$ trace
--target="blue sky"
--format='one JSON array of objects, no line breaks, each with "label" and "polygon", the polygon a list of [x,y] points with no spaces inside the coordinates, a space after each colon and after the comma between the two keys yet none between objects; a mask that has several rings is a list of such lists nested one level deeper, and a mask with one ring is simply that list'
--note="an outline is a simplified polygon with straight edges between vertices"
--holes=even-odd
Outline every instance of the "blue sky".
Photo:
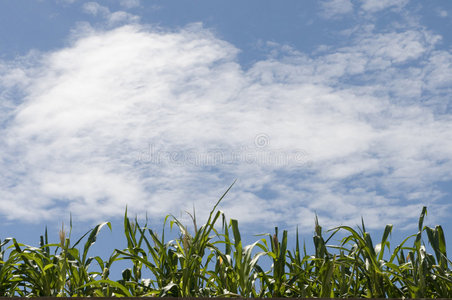
[{"label": "blue sky", "polygon": [[[0,209],[2,229],[1,237],[17,236],[35,244],[46,223],[56,237],[62,220],[67,224],[70,212],[81,233],[104,219],[119,224],[127,204],[130,214],[142,217],[146,214],[158,225],[168,212],[189,221],[185,211],[195,207],[198,218],[203,221],[214,203],[233,181],[237,182],[220,207],[227,217],[238,219],[242,228],[252,233],[271,232],[276,225],[293,231],[297,225],[309,238],[316,213],[324,227],[359,224],[362,216],[371,230],[381,230],[391,222],[397,231],[413,233],[422,205],[429,208],[428,223],[443,224],[451,244],[452,140],[451,90],[452,86],[452,1],[373,0],[295,1],[150,1],[129,0],[94,2],[74,0],[36,1],[15,0],[0,2]],[[121,231],[104,234],[110,241],[120,236]]]}]

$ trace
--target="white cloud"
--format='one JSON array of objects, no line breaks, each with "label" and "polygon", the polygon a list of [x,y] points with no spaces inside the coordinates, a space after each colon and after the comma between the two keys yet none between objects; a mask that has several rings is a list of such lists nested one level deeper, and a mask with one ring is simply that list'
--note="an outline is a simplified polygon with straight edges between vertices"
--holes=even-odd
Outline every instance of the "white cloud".
[{"label": "white cloud", "polygon": [[361,0],[362,4],[361,5],[361,9],[367,12],[373,13],[389,8],[400,10],[401,9],[409,3],[409,0]]},{"label": "white cloud", "polygon": [[133,8],[141,6],[140,5],[140,1],[138,0],[120,0],[120,5],[124,7],[130,9],[128,8]]},{"label": "white cloud", "polygon": [[440,51],[435,51],[429,58],[427,65],[425,69],[425,76],[426,80],[425,84],[427,85],[429,90],[434,90],[440,88],[446,88],[450,91],[452,84],[452,54],[448,52]]},{"label": "white cloud", "polygon": [[83,4],[83,9],[85,12],[96,16],[97,15],[101,13],[103,14],[107,14],[110,13],[109,9],[106,7],[102,6],[99,4],[95,2],[88,2]]},{"label": "white cloud", "polygon": [[76,2],[78,0],[56,0],[57,3],[63,3],[72,4]]},{"label": "white cloud", "polygon": [[321,8],[321,16],[328,18],[335,18],[349,14],[354,12],[354,6],[358,4],[358,6],[361,12],[369,13],[373,14],[384,10],[388,10],[399,11],[405,7],[409,2],[409,0],[365,0],[355,1],[355,5],[351,0],[324,0],[320,2]]},{"label": "white cloud", "polygon": [[134,23],[139,21],[140,19],[138,16],[122,11],[111,12],[109,8],[101,5],[96,2],[87,2],[83,4],[83,8],[84,12],[95,16],[99,16],[103,17],[107,21],[107,25],[114,26],[119,24]]},{"label": "white cloud", "polygon": [[[0,176],[0,212],[12,219],[48,219],[71,211],[76,218],[99,219],[122,215],[126,203],[132,212],[148,211],[152,217],[160,218],[164,214],[189,209],[194,202],[201,218],[236,177],[239,181],[221,207],[228,215],[244,222],[270,227],[276,223],[301,224],[309,231],[314,211],[319,214],[324,224],[355,223],[363,214],[372,229],[394,221],[395,210],[402,209],[408,214],[398,215],[397,222],[404,225],[418,215],[421,205],[428,204],[434,209],[441,194],[431,186],[439,179],[449,181],[452,153],[452,116],[418,100],[427,91],[430,99],[442,99],[451,69],[448,54],[434,49],[437,37],[427,32],[410,31],[358,36],[351,45],[313,57],[291,50],[289,56],[261,61],[248,70],[243,70],[236,60],[238,49],[196,24],[175,32],[163,32],[130,24],[110,30],[95,30],[90,28],[66,48],[29,59],[35,64],[1,65],[0,85],[7,91],[22,82],[23,97],[12,104],[14,109],[0,108],[11,116],[0,131],[0,166],[4,171]],[[399,86],[421,83],[420,91],[413,94],[403,92]],[[91,4],[84,8],[95,14],[105,14],[104,8]],[[16,95],[6,92],[1,96],[11,100]],[[356,85],[349,79],[358,76]]]},{"label": "white cloud", "polygon": [[438,11],[438,15],[443,18],[446,18],[448,16],[448,12],[445,10],[439,9]]},{"label": "white cloud", "polygon": [[353,12],[353,5],[351,1],[349,0],[327,0],[329,1],[325,1],[321,2],[322,14],[324,17],[329,18],[333,17],[347,14]]},{"label": "white cloud", "polygon": [[428,32],[410,30],[400,32],[394,32],[384,33],[368,32],[358,36],[352,46],[338,49],[333,53],[329,53],[321,58],[322,63],[319,69],[326,68],[320,72],[327,72],[334,76],[339,76],[355,74],[360,74],[366,72],[380,70],[386,70],[391,67],[413,62],[432,50],[440,38]]}]

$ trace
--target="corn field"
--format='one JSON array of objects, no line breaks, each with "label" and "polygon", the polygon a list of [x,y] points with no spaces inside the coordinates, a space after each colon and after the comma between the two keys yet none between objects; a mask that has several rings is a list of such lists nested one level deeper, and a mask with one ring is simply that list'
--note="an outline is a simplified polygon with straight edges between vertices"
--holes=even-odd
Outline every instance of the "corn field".
[{"label": "corn field", "polygon": [[[196,217],[192,215],[193,225],[191,231],[172,215],[166,217],[160,234],[128,217],[126,209],[124,220],[124,232],[127,242],[127,248],[114,250],[108,258],[89,256],[89,250],[103,227],[112,227],[109,222],[97,225],[74,243],[62,228],[58,243],[49,243],[47,233],[41,236],[39,248],[25,245],[12,238],[0,240],[0,296],[37,297],[41,296],[114,297],[148,296],[153,297],[229,297],[268,298],[272,297],[397,298],[452,298],[452,281],[451,262],[447,257],[444,233],[441,225],[434,228],[422,225],[428,209],[423,208],[419,217],[418,232],[406,238],[394,248],[388,239],[393,229],[392,225],[386,226],[381,237],[375,240],[366,230],[364,223],[356,229],[344,225],[324,232],[316,219],[313,241],[315,253],[308,254],[305,245],[300,245],[298,229],[295,238],[295,250],[288,249],[288,234],[286,230],[281,232],[276,228],[274,234],[267,234],[250,245],[243,245],[238,224],[234,218],[228,221],[217,207],[231,186],[213,208],[205,224],[197,228]],[[112,280],[109,275],[112,265],[120,261],[126,261],[130,267],[123,270],[120,280]],[[178,231],[179,236],[173,240],[165,241],[165,228]],[[261,262],[265,258],[273,262],[269,270],[263,270]],[[345,236],[332,245],[332,239],[339,231]],[[142,274],[151,274],[148,279]]]}]

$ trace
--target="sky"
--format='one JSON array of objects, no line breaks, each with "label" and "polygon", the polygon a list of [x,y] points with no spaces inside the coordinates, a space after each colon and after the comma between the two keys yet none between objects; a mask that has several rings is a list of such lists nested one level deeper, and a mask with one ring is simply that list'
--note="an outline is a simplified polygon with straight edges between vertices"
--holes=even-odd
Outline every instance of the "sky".
[{"label": "sky", "polygon": [[275,226],[294,231],[297,225],[302,233],[311,237],[316,214],[324,228],[345,225],[356,226],[364,219],[369,230],[380,232],[386,224],[394,224],[395,231],[414,233],[422,206],[428,206],[428,224],[442,224],[451,245],[452,147],[452,1],[356,0],[218,1],[128,0],[112,1],[50,0],[45,1],[7,0],[0,2],[0,217],[1,237],[16,236],[35,244],[47,225],[56,238],[62,221],[68,224],[70,214],[80,233],[103,221],[114,222],[113,232],[105,232],[106,239],[115,241],[121,234],[121,219],[127,206],[129,215],[149,218],[157,227],[168,213],[189,222],[187,211],[195,211],[200,224],[218,199],[235,180],[235,184],[219,206],[228,218],[238,219],[244,231],[255,233],[272,232]]}]

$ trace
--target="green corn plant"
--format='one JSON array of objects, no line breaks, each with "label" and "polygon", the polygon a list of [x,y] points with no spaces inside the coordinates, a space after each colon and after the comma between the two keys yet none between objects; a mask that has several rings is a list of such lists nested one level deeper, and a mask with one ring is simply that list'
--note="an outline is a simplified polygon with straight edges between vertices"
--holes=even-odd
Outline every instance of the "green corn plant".
[{"label": "green corn plant", "polygon": [[[388,289],[394,292],[397,288],[392,279],[385,270],[386,263],[383,259],[385,249],[389,249],[390,244],[388,239],[393,227],[392,225],[387,225],[384,231],[381,241],[378,245],[374,246],[371,236],[365,229],[364,221],[362,221],[362,226],[359,230],[359,232],[348,226],[340,226],[332,230],[345,230],[350,234],[342,239],[341,247],[335,247],[348,254],[340,255],[340,262],[344,265],[349,264],[355,273],[355,278],[350,276],[347,290],[353,291],[354,296],[361,297],[383,298],[387,297]],[[352,244],[352,247],[348,249],[343,246],[347,244]],[[359,274],[355,271],[359,270]]]},{"label": "green corn plant", "polygon": [[[138,284],[143,286],[139,293],[133,293],[134,296],[139,296],[140,292],[144,296],[173,296],[173,283],[178,281],[178,262],[173,241],[165,242],[165,229],[168,216],[164,221],[161,240],[152,229],[146,227],[147,222],[144,227],[141,227],[136,220],[135,225],[132,226],[130,221],[127,216],[127,210],[124,219],[124,231],[128,245],[127,249],[121,250],[115,249],[116,253],[122,255],[119,259],[124,259],[131,260],[136,270],[140,270],[140,267],[144,267],[151,271],[155,279],[151,281],[151,278],[143,279]],[[123,271],[123,280],[129,279],[128,271]],[[143,249],[144,245],[147,247],[147,252]],[[135,278],[137,278],[138,272],[136,272]],[[137,234],[141,235],[137,238]],[[149,239],[147,236],[149,233]]]},{"label": "green corn plant", "polygon": [[318,218],[316,215],[315,220],[315,233],[313,237],[313,240],[315,248],[315,256],[311,260],[312,292],[314,297],[330,297],[333,289],[332,278],[333,273],[335,268],[335,256],[328,251],[327,243],[334,235],[338,230],[334,231],[325,241],[322,231],[322,228],[319,224]]},{"label": "green corn plant", "polygon": [[152,229],[147,229],[147,234],[148,232],[154,245],[152,247],[149,239],[145,238],[145,240],[149,253],[149,257],[153,261],[144,259],[142,261],[144,265],[146,265],[153,274],[155,278],[154,286],[155,295],[162,296],[172,296],[175,289],[174,283],[178,281],[179,274],[178,261],[173,241],[165,242],[165,227],[167,219],[165,220],[160,240],[158,236]]},{"label": "green corn plant", "polygon": [[[210,293],[205,288],[208,272],[208,265],[214,256],[214,252],[217,250],[212,241],[213,236],[209,235],[214,231],[214,225],[222,213],[216,209],[219,204],[233,186],[234,182],[218,200],[211,211],[205,225],[198,229],[196,225],[196,217],[191,215],[194,225],[195,231],[193,237],[189,232],[187,228],[175,217],[171,215],[166,216],[163,227],[170,218],[170,230],[175,224],[180,232],[180,238],[168,243],[164,242],[164,233],[160,241],[157,236],[152,230],[144,228],[138,230],[140,234],[140,246],[143,240],[147,246],[152,261],[148,260],[146,252],[139,248],[140,255],[135,251],[133,245],[137,244],[134,239],[135,233],[129,234],[130,230],[126,229],[126,233],[129,243],[128,251],[116,250],[128,260],[137,261],[150,270],[156,277],[157,290],[159,296],[175,296],[179,297],[202,296],[206,296]],[[207,250],[211,252],[208,256],[206,262],[202,262]],[[145,236],[146,232],[150,234],[151,239],[149,239]],[[127,221],[125,221],[125,227],[128,228]],[[150,245],[153,240],[154,246]],[[153,294],[157,294],[154,290]]]},{"label": "green corn plant", "polygon": [[[49,243],[47,229],[45,230],[45,234],[40,239],[40,247],[33,247],[19,243],[13,238],[13,246],[12,254],[16,256],[21,263],[16,266],[13,274],[21,280],[19,295],[36,296],[68,296],[91,295],[90,290],[86,288],[86,283],[91,282],[95,279],[88,270],[91,262],[94,258],[87,258],[89,248],[95,243],[97,235],[103,226],[107,225],[111,228],[110,222],[97,225],[94,229],[87,232],[74,246],[70,246],[70,238],[65,238],[65,233],[63,228],[60,232],[60,243]],[[75,246],[89,233],[90,234],[83,250],[83,254],[80,258],[79,251]],[[55,248],[54,254],[51,253],[51,248]],[[58,249],[62,250],[57,255]]]},{"label": "green corn plant", "polygon": [[142,279],[142,267],[147,265],[143,263],[148,261],[146,252],[143,248],[143,242],[148,245],[149,242],[145,235],[145,228],[147,228],[147,217],[144,227],[140,226],[136,217],[134,222],[131,222],[127,215],[127,207],[124,218],[124,232],[127,242],[127,248],[121,251],[117,250],[115,252],[117,255],[122,254],[126,256],[119,258],[119,260],[124,259],[129,259],[132,263],[132,268],[126,268],[122,273],[122,279],[117,282],[127,289],[132,296],[154,296],[155,292],[152,286],[150,278],[146,279]]},{"label": "green corn plant", "polygon": [[[96,226],[92,231],[84,247],[84,252],[80,263],[87,271],[87,268],[94,259],[97,262],[100,268],[100,272],[92,272],[88,275],[92,278],[96,276],[102,278],[98,280],[91,280],[78,288],[83,295],[89,295],[101,297],[111,297],[116,296],[121,297],[131,297],[137,295],[141,296],[141,293],[136,291],[136,287],[140,285],[137,281],[131,280],[132,272],[128,269],[123,270],[122,275],[123,276],[122,280],[112,281],[108,276],[113,263],[122,259],[118,256],[122,254],[116,249],[110,256],[109,260],[104,261],[99,257],[91,257],[87,258],[87,252],[89,248],[95,241],[98,233],[103,225],[108,225],[111,230],[111,226],[109,222]],[[134,263],[135,268],[133,273],[134,279],[138,280],[141,276],[141,265]],[[124,229],[128,238],[130,238],[126,233],[135,232],[128,221],[126,210],[125,217],[126,218]],[[133,254],[136,252],[136,239],[133,243],[128,239],[129,248]]]},{"label": "green corn plant", "polygon": [[14,269],[17,264],[18,259],[17,255],[9,255],[7,258],[6,255],[7,255],[5,247],[13,238],[7,238],[2,241],[0,239],[0,297],[13,297],[18,290],[20,282],[20,278],[13,274]]},{"label": "green corn plant", "polygon": [[[232,187],[233,183],[216,203],[210,213],[207,222],[197,230],[196,227],[196,222],[194,218],[193,219],[195,226],[195,233],[192,238],[185,226],[176,218],[172,216],[171,226],[176,223],[181,233],[181,238],[176,241],[176,254],[179,259],[179,263],[181,268],[181,276],[180,281],[177,285],[181,297],[200,296],[206,296],[203,282],[207,281],[208,269],[208,265],[217,250],[212,241],[214,236],[209,236],[213,231],[215,223],[221,215],[221,211],[215,211],[218,205]],[[207,256],[207,260],[204,264],[202,260],[207,250],[210,250],[211,254]]]},{"label": "green corn plant", "polygon": [[273,263],[272,266],[273,274],[269,274],[261,271],[260,273],[264,286],[268,288],[268,296],[275,297],[284,297],[288,291],[287,278],[285,270],[286,265],[287,249],[287,232],[285,229],[283,232],[283,236],[281,242],[279,242],[278,237],[278,227],[275,227],[275,231],[274,235],[268,234],[267,235],[269,239],[270,248],[265,240],[263,240],[265,252],[266,255],[270,257]]},{"label": "green corn plant", "polygon": [[[265,249],[260,242],[262,241],[257,241],[251,245],[243,246],[237,220],[231,219],[228,226],[223,214],[223,234],[216,233],[220,239],[217,243],[223,243],[225,246],[225,252],[223,253],[217,249],[216,254],[217,261],[214,270],[208,272],[211,277],[209,279],[209,287],[213,287],[216,292],[216,296],[226,297],[225,296],[239,297],[239,296],[252,298],[256,298],[258,295],[255,288],[256,279],[258,278],[257,270],[261,269],[257,264],[260,257],[266,254],[263,252],[259,252],[253,255],[253,251],[256,246]],[[229,229],[232,229],[234,240],[230,239]]]},{"label": "green corn plant", "polygon": [[300,245],[298,228],[297,226],[296,232],[295,249],[287,252],[288,263],[287,264],[289,281],[288,279],[287,283],[288,291],[285,292],[288,297],[293,297],[310,298],[314,297],[314,293],[311,287],[313,286],[312,281],[314,271],[314,267],[311,261],[312,257],[307,254],[306,248],[306,244],[303,242],[303,253],[301,252]]},{"label": "green corn plant", "polygon": [[40,247],[38,248],[18,243],[14,238],[13,241],[13,245],[14,249],[12,253],[16,254],[22,263],[18,265],[14,273],[16,275],[21,278],[21,286],[30,296],[61,296],[64,292],[64,286],[66,282],[66,264],[61,261],[61,256],[51,255],[50,250],[51,245],[58,248],[59,244],[48,244],[47,233],[47,228],[45,234],[45,241],[41,235]]},{"label": "green corn plant", "polygon": [[[430,244],[433,249],[436,258],[436,262],[432,266],[433,271],[434,275],[433,275],[431,283],[433,287],[432,291],[435,297],[440,298],[452,298],[452,273],[449,267],[450,261],[447,257],[445,237],[444,232],[441,226],[437,225],[434,229],[427,226],[425,228],[428,238]],[[441,280],[436,280],[436,277],[443,279]]]},{"label": "green corn plant", "polygon": [[[418,230],[412,247],[407,249],[409,251],[406,259],[407,261],[403,279],[407,280],[407,292],[410,297],[416,297],[421,298],[430,297],[450,297],[451,293],[452,283],[450,270],[448,266],[451,262],[447,259],[446,252],[446,246],[442,227],[438,226],[434,229],[427,226],[423,227],[424,218],[427,213],[427,208],[423,207],[418,224]],[[425,230],[427,233],[428,239],[435,253],[437,259],[431,254],[427,253],[425,245],[422,240],[422,234]]]},{"label": "green corn plant", "polygon": [[[402,288],[398,289],[402,292],[402,296],[407,298],[424,297],[431,294],[429,287],[432,280],[431,276],[432,264],[432,256],[426,253],[426,248],[422,241],[423,224],[424,218],[427,212],[426,208],[424,207],[419,218],[417,234],[412,235],[406,238],[394,251],[388,264],[387,264],[391,269],[387,271],[392,273],[395,282]],[[411,238],[415,238],[412,247],[405,246],[406,242]],[[395,258],[397,258],[397,265],[395,262]],[[406,256],[404,250],[408,252]]]},{"label": "green corn plant", "polygon": [[[38,297],[42,296],[73,297],[235,297],[258,298],[284,297],[301,298],[312,297],[333,298],[443,298],[452,297],[452,263],[447,257],[445,234],[441,226],[432,227],[424,226],[424,219],[428,210],[424,207],[419,218],[417,233],[407,237],[392,250],[389,238],[393,230],[393,225],[387,225],[377,243],[366,230],[364,220],[357,230],[347,226],[341,226],[328,230],[329,235],[325,236],[316,216],[313,240],[314,254],[308,255],[305,242],[301,248],[297,227],[294,251],[287,250],[288,233],[284,230],[281,235],[276,226],[274,234],[261,234],[262,238],[249,245],[243,245],[237,219],[227,221],[223,212],[217,211],[217,207],[232,185],[214,205],[205,224],[198,229],[195,211],[190,216],[194,224],[192,232],[174,216],[168,215],[164,220],[160,238],[148,225],[148,221],[142,226],[135,220],[129,219],[126,208],[123,226],[127,243],[125,248],[114,250],[106,261],[101,256],[89,257],[89,249],[94,244],[101,229],[106,225],[112,230],[109,222],[102,223],[87,232],[72,245],[71,241],[72,219],[68,238],[62,226],[59,243],[49,243],[47,229],[40,239],[39,248],[26,245],[11,237],[0,242],[0,296]],[[126,259],[131,265],[122,271],[120,280],[110,280],[110,271],[114,263]],[[178,228],[179,237],[169,241],[164,240],[167,223],[171,229]],[[331,239],[340,231],[346,234],[337,245],[330,244]],[[268,259],[273,263],[269,270],[264,270],[260,265],[261,259]],[[214,227],[221,215],[222,221],[221,231]],[[142,278],[148,271],[152,278]]]},{"label": "green corn plant", "polygon": [[[67,293],[68,296],[105,296],[97,286],[101,283],[102,280],[107,280],[106,275],[114,260],[114,254],[110,259],[109,263],[104,264],[99,256],[93,257],[89,257],[88,255],[90,247],[96,242],[98,235],[103,227],[106,226],[111,230],[111,222],[105,222],[95,226],[95,227],[84,234],[74,245],[70,246],[70,239],[66,239],[65,247],[62,252],[68,262],[67,266],[67,280],[68,284]],[[82,255],[76,247],[88,234],[87,240],[84,245]],[[97,262],[101,270],[100,272],[88,271],[93,262]],[[101,280],[96,280],[95,278],[103,276]]]}]

